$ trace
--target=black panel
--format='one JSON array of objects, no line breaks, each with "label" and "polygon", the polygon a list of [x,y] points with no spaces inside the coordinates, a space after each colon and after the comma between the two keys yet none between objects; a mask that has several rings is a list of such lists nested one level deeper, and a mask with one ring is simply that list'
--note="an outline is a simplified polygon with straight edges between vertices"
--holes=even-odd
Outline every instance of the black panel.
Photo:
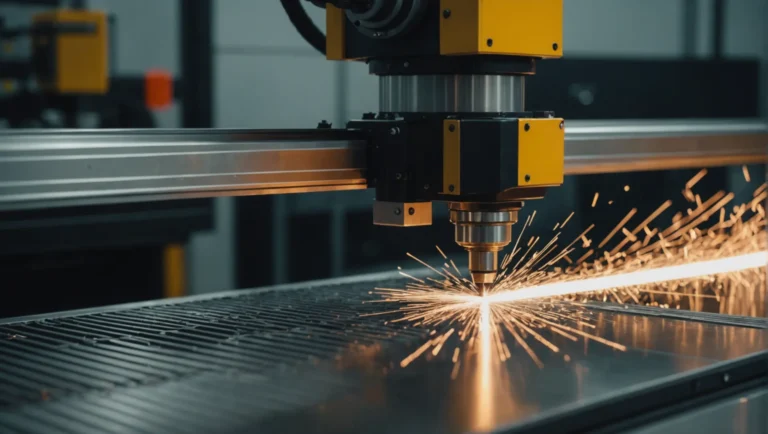
[{"label": "black panel", "polygon": [[562,59],[537,62],[537,74],[527,79],[526,88],[527,109],[532,110],[555,110],[559,116],[568,119],[633,119],[704,118],[733,118],[758,116],[759,77],[760,63],[752,60],[738,61],[616,59]]},{"label": "black panel", "polygon": [[0,295],[5,301],[0,303],[0,318],[5,317],[48,312],[59,310],[101,306],[119,303],[161,298],[163,294],[162,246],[148,246],[131,249],[117,249],[81,250],[36,254],[17,255],[0,259],[0,273],[2,280]]},{"label": "black panel", "polygon": [[311,213],[313,214],[295,215],[291,216],[287,250],[289,259],[288,268],[288,276],[290,281],[305,281],[325,277],[331,268],[331,255],[323,253],[317,255],[317,252],[330,252],[331,246],[330,233],[329,229],[331,221],[330,213]]},{"label": "black panel", "polygon": [[274,198],[269,196],[236,197],[235,206],[235,241],[237,288],[263,286],[274,282],[273,225],[273,214]]}]

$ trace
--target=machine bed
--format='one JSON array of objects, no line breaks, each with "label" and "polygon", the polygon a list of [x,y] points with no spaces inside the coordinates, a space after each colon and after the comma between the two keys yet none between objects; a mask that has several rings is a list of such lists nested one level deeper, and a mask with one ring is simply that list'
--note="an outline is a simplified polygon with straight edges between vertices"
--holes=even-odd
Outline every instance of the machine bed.
[{"label": "machine bed", "polygon": [[[327,281],[29,317],[0,321],[0,432],[430,432],[464,432],[491,427],[507,432],[568,432],[641,426],[652,418],[667,423],[705,406],[765,405],[768,364],[768,332],[765,320],[676,312],[672,318],[654,309],[651,316],[628,307],[595,304],[594,311],[599,335],[628,346],[625,352],[582,340],[571,344],[558,343],[571,360],[531,342],[545,366],[539,370],[522,348],[511,346],[512,358],[505,363],[501,380],[491,390],[478,386],[477,370],[468,363],[452,381],[451,354],[445,350],[431,360],[421,359],[402,369],[399,362],[423,343],[430,330],[402,326],[379,316],[360,317],[392,306],[364,303],[377,297],[369,293],[374,286],[400,284],[392,273]],[[695,420],[709,429],[732,422],[717,416]],[[766,426],[754,409],[749,417]]]}]

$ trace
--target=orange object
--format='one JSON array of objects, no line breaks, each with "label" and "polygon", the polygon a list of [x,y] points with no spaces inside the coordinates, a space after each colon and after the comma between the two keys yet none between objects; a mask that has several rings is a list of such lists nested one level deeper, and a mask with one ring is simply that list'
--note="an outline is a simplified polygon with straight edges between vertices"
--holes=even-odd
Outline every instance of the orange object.
[{"label": "orange object", "polygon": [[145,103],[148,108],[154,110],[160,110],[169,108],[173,100],[173,79],[169,72],[161,70],[150,70],[145,75]]}]

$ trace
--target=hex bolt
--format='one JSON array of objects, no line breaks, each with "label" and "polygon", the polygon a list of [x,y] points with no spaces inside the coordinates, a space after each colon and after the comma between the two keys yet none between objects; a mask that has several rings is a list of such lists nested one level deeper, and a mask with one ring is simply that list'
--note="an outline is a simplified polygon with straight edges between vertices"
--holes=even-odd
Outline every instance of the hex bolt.
[{"label": "hex bolt", "polygon": [[451,16],[451,10],[449,9],[444,9],[443,12],[443,16],[446,20],[447,19]]},{"label": "hex bolt", "polygon": [[396,215],[400,215],[401,213],[401,209],[398,207],[399,208],[395,208],[394,213]]},{"label": "hex bolt", "polygon": [[530,182],[531,178],[532,177],[528,174],[526,174],[525,177],[525,182]]},{"label": "hex bolt", "polygon": [[455,186],[452,184],[450,185],[449,186],[449,191],[452,192],[455,190]]},{"label": "hex bolt", "polygon": [[414,215],[415,213],[415,209],[412,207],[410,207],[408,211],[409,215]]},{"label": "hex bolt", "polygon": [[559,46],[557,43],[553,43],[552,46],[553,50],[556,51],[558,50]]},{"label": "hex bolt", "polygon": [[490,47],[493,45],[493,39],[489,38],[487,40],[487,46]]},{"label": "hex bolt", "polygon": [[456,128],[454,124],[450,124],[448,129],[450,133],[451,132],[455,132]]},{"label": "hex bolt", "polygon": [[526,132],[530,130],[530,124],[526,123],[524,127],[524,129]]}]

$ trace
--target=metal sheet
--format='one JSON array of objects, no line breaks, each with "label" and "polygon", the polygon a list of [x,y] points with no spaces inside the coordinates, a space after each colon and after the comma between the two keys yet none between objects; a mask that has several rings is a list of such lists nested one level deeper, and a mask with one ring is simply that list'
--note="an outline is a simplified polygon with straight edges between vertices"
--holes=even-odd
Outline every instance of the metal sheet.
[{"label": "metal sheet", "polygon": [[[367,188],[365,176],[365,142],[358,133],[336,130],[211,130],[106,130],[23,132],[16,131],[0,133],[0,210],[159,199],[361,189]],[[763,121],[733,121],[661,122],[567,122],[565,172],[570,175],[645,170],[656,170],[768,162],[768,129]]]},{"label": "metal sheet", "polygon": [[511,347],[512,358],[499,367],[491,384],[474,354],[467,356],[465,369],[451,381],[451,354],[442,353],[400,369],[398,362],[428,339],[429,329],[406,328],[386,317],[360,315],[385,310],[393,306],[370,303],[372,286],[400,284],[386,279],[389,274],[238,292],[0,321],[0,429],[37,432],[100,430],[112,425],[126,431],[231,432],[461,432],[491,427],[511,432],[551,431],[568,432],[608,424],[631,415],[740,385],[765,373],[768,330],[698,321],[695,313],[689,321],[595,310],[597,334],[628,346],[623,353],[592,342],[574,342],[547,335],[561,348],[558,354],[528,340],[545,365],[539,370],[521,347]]}]

